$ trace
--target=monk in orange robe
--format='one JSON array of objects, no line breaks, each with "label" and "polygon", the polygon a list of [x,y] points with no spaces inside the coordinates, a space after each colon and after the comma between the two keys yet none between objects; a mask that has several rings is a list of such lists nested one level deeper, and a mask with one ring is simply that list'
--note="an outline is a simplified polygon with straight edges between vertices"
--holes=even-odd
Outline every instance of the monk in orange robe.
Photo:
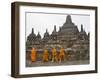
[{"label": "monk in orange robe", "polygon": [[60,49],[59,58],[59,62],[64,61],[65,57],[64,49],[62,48]]},{"label": "monk in orange robe", "polygon": [[58,61],[56,48],[53,48],[52,51],[52,62],[56,61],[57,63]]},{"label": "monk in orange robe", "polygon": [[43,55],[43,62],[48,62],[49,58],[49,55],[48,50],[44,50]]},{"label": "monk in orange robe", "polygon": [[31,61],[34,62],[36,61],[36,52],[35,48],[32,48],[30,56],[31,56]]}]

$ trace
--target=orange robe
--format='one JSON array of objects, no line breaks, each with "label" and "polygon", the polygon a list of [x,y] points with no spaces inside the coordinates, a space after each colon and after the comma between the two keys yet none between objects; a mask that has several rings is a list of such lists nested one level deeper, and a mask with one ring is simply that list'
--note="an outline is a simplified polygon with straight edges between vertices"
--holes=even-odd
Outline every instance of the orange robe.
[{"label": "orange robe", "polygon": [[32,47],[31,54],[31,61],[34,62],[36,61],[36,50],[33,48]]},{"label": "orange robe", "polygon": [[54,47],[52,50],[52,62],[56,61],[57,62],[58,61],[56,49]]},{"label": "orange robe", "polygon": [[64,49],[62,47],[60,50],[59,57],[59,61],[63,61],[62,60],[64,61],[65,57]]},{"label": "orange robe", "polygon": [[44,50],[43,57],[43,62],[47,62],[49,59],[49,55],[47,50]]}]

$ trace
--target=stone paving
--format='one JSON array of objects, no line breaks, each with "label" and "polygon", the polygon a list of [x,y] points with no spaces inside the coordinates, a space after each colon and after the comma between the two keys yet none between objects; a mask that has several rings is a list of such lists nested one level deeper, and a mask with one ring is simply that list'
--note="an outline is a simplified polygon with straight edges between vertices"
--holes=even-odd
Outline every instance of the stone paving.
[{"label": "stone paving", "polygon": [[39,66],[37,67],[42,66],[55,66],[68,65],[80,65],[85,64],[83,65],[88,64],[89,64],[89,60],[85,60],[71,61],[64,61],[60,63],[58,62],[54,62],[48,61],[50,62],[44,62],[40,61],[32,62],[28,60],[26,62],[26,67],[35,67]]}]

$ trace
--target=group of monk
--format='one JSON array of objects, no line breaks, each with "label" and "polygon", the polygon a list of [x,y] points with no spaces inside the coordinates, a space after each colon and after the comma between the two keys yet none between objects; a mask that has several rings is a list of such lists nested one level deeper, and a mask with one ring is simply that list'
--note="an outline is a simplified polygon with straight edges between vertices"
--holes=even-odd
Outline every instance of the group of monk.
[{"label": "group of monk", "polygon": [[[56,48],[54,48],[52,49],[51,60],[53,62],[60,62],[65,60],[65,53],[63,48],[61,48],[58,54]],[[49,60],[49,53],[47,49],[46,48],[43,52],[42,57],[42,61],[44,62],[48,62]],[[31,56],[31,61],[34,62],[35,62],[37,57],[36,56],[36,49],[34,48],[32,48],[30,56]]]}]

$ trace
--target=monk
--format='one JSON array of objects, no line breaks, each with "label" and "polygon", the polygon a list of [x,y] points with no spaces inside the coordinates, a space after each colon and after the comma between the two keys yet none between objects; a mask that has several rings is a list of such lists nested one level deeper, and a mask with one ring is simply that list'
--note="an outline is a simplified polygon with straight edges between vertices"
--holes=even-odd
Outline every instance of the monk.
[{"label": "monk", "polygon": [[49,58],[49,55],[48,50],[44,50],[43,55],[43,62],[48,62]]},{"label": "monk", "polygon": [[52,62],[56,62],[54,61],[58,62],[57,53],[56,48],[53,48],[52,51]]},{"label": "monk", "polygon": [[31,61],[34,62],[36,61],[36,52],[35,48],[32,48],[30,56],[31,56]]},{"label": "monk", "polygon": [[65,57],[64,49],[62,48],[60,49],[59,58],[59,62],[64,61]]}]

